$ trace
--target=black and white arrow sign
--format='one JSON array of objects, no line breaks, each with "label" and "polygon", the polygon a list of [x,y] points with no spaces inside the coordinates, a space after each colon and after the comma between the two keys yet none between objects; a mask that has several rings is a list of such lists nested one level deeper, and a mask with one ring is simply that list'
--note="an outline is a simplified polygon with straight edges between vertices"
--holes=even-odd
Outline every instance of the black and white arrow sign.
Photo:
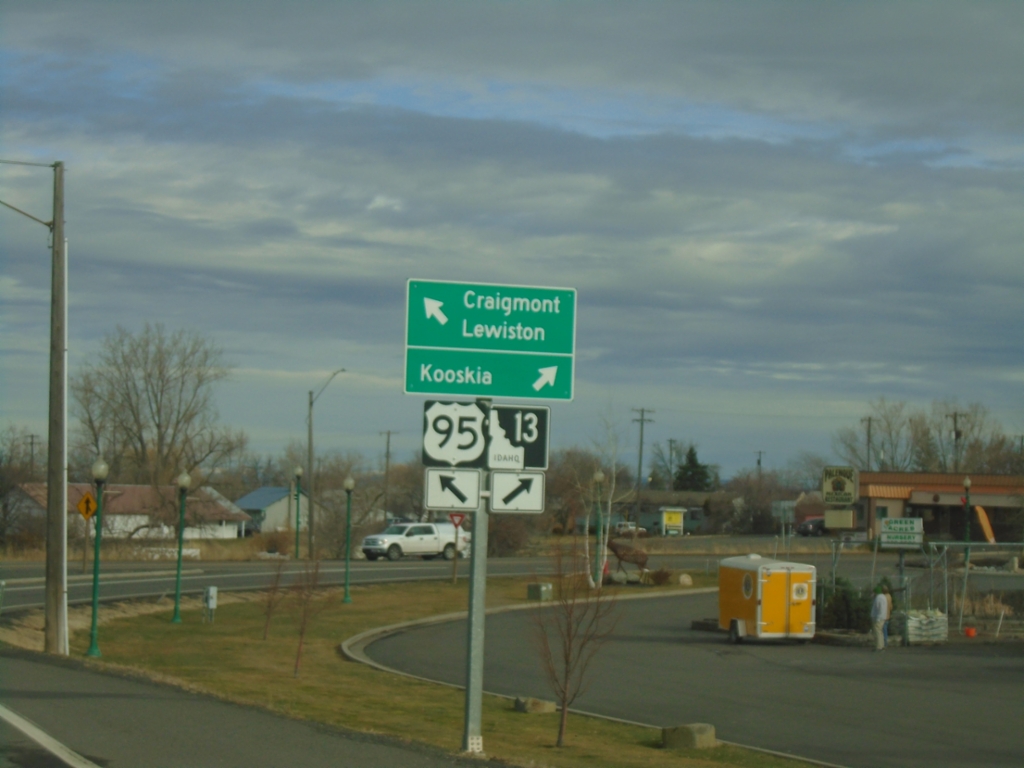
[{"label": "black and white arrow sign", "polygon": [[491,476],[491,495],[490,510],[495,513],[525,513],[538,514],[544,511],[545,489],[545,476],[543,472],[492,471]]},{"label": "black and white arrow sign", "polygon": [[431,510],[477,510],[480,500],[481,474],[479,470],[471,469],[453,469],[427,468],[425,476],[425,508]]}]

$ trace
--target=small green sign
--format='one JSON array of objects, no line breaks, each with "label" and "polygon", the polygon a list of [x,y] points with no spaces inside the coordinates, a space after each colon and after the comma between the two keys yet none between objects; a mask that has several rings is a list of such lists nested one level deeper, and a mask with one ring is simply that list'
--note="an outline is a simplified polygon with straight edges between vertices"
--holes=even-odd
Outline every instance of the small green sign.
[{"label": "small green sign", "polygon": [[407,321],[405,387],[406,393],[510,398],[571,400],[573,396],[576,302],[575,289],[410,280],[407,289]]}]

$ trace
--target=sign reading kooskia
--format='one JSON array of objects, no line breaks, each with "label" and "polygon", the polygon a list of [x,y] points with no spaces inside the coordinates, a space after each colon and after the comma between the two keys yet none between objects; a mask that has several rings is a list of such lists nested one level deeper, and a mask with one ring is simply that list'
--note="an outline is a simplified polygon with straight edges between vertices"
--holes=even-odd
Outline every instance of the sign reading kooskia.
[{"label": "sign reading kooskia", "polygon": [[823,468],[822,477],[822,497],[825,504],[849,505],[855,503],[859,497],[858,471],[853,467],[845,466],[831,466]]},{"label": "sign reading kooskia", "polygon": [[405,392],[412,394],[465,395],[478,397],[571,400],[573,393],[576,315],[576,293],[575,289],[417,280],[408,280],[407,299]]}]

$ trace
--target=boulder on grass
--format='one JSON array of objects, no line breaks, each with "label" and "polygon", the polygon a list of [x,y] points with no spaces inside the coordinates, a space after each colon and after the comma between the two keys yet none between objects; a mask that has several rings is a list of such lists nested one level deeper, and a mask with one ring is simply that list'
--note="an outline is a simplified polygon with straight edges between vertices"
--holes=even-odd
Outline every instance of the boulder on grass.
[{"label": "boulder on grass", "polygon": [[713,725],[704,723],[695,723],[674,727],[662,729],[663,747],[667,749],[704,749],[714,747],[718,745],[715,734],[715,729]]},{"label": "boulder on grass", "polygon": [[534,714],[537,713],[552,713],[557,711],[556,703],[529,697],[528,698],[516,697],[514,707],[517,712]]},{"label": "boulder on grass", "polygon": [[683,573],[679,575],[678,580],[679,585],[682,586],[688,587],[693,585],[693,580],[689,573]]}]

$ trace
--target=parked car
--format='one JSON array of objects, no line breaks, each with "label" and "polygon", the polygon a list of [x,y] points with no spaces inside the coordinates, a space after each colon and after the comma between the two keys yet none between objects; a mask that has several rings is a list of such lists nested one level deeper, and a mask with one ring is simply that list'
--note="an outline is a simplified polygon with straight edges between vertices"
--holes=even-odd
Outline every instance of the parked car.
[{"label": "parked car", "polygon": [[364,538],[361,548],[368,561],[374,561],[383,556],[394,562],[406,555],[417,556],[430,560],[440,556],[447,560],[453,560],[457,555],[464,555],[468,550],[471,534],[459,527],[457,541],[455,525],[447,522],[436,522],[432,523],[409,523],[393,524],[382,532]]},{"label": "parked car", "polygon": [[647,531],[643,528],[639,528],[635,522],[629,521],[620,521],[614,525],[614,532],[616,536],[629,536],[635,534],[639,536],[647,536]]},{"label": "parked car", "polygon": [[825,532],[825,521],[823,517],[809,517],[799,524],[796,530],[799,535],[806,536],[822,536]]}]

